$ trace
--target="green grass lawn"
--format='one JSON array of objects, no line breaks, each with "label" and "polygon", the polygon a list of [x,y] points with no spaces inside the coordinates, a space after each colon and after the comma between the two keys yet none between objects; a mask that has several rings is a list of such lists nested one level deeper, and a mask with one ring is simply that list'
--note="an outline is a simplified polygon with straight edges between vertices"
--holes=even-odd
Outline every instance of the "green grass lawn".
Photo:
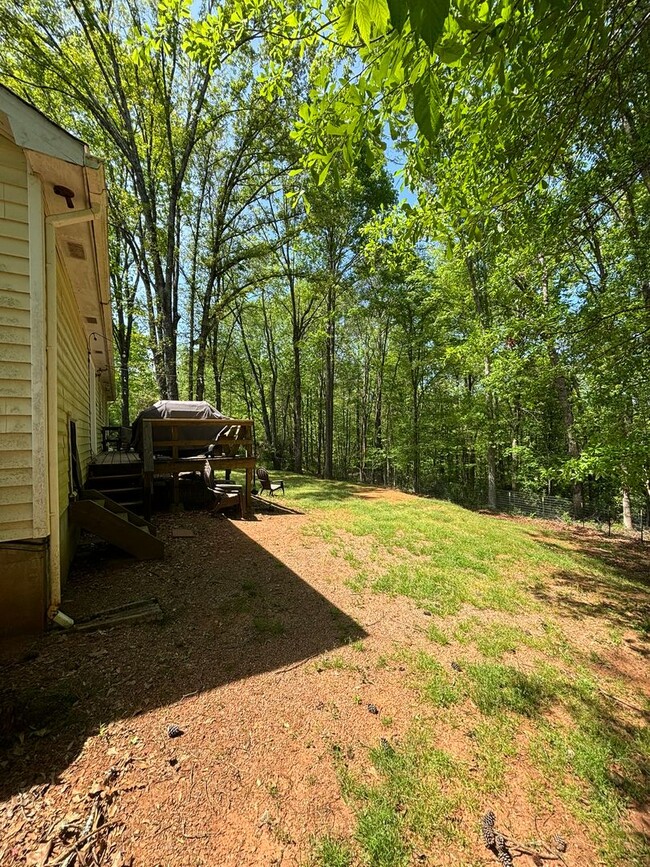
[{"label": "green grass lawn", "polygon": [[[536,806],[558,798],[591,839],[601,865],[646,865],[650,856],[648,841],[628,824],[628,807],[648,803],[650,739],[643,715],[650,707],[625,676],[603,676],[603,656],[623,649],[623,635],[644,643],[648,633],[647,562],[642,552],[563,527],[478,514],[446,502],[414,497],[397,499],[369,497],[367,488],[284,473],[287,495],[277,500],[310,515],[304,533],[326,540],[335,556],[345,557],[355,574],[348,584],[356,592],[408,598],[427,613],[428,650],[415,653],[396,646],[392,660],[377,659],[377,670],[398,660],[410,671],[412,687],[422,703],[422,713],[398,744],[367,751],[374,770],[374,780],[358,779],[348,766],[343,751],[335,749],[332,754],[344,796],[356,814],[356,834],[347,841],[325,834],[314,840],[313,864],[328,867],[361,863],[377,867],[396,867],[412,863],[421,849],[435,845],[453,846],[462,864],[482,863],[469,858],[468,830],[453,819],[458,809],[474,809],[480,822],[481,807],[491,795],[507,797],[510,773],[515,767],[536,769],[529,797]],[[436,720],[470,729],[473,762],[452,755],[436,739]],[[588,636],[600,635],[599,651],[587,650]],[[350,540],[363,541],[363,553],[350,553]],[[455,671],[440,660],[443,654],[459,660]],[[584,642],[575,626],[584,623]]]}]

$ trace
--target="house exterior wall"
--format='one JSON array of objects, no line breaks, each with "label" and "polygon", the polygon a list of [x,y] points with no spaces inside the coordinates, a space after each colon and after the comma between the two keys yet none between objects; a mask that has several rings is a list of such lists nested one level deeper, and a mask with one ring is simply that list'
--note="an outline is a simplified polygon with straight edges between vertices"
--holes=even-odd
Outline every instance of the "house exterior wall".
[{"label": "house exterior wall", "polygon": [[44,625],[47,603],[48,549],[45,392],[45,337],[43,243],[43,209],[40,183],[29,171],[23,151],[0,132],[0,636],[41,631]]},{"label": "house exterior wall", "polygon": [[96,413],[97,435],[97,451],[101,451],[102,433],[102,427],[108,425],[108,396],[106,392],[106,388],[102,382],[96,379]]},{"label": "house exterior wall", "polygon": [[[76,534],[68,520],[72,479],[70,453],[70,421],[75,421],[80,484],[84,483],[92,449],[96,449],[107,414],[107,399],[111,390],[112,349],[106,339],[88,351],[88,326],[96,322],[98,331],[110,332],[106,222],[106,195],[103,168],[88,153],[84,144],[53,124],[0,84],[0,638],[43,630],[49,605],[60,602],[59,576],[65,579],[76,543]],[[76,213],[66,210],[56,190],[57,183],[80,192]],[[96,371],[89,359],[89,353],[100,370]]]},{"label": "house exterior wall", "polygon": [[57,284],[58,380],[57,384],[58,414],[57,420],[58,430],[59,509],[61,540],[61,576],[65,580],[76,546],[78,533],[68,522],[69,498],[73,490],[72,484],[70,422],[74,422],[82,483],[84,482],[92,455],[91,443],[90,382],[87,341],[82,328],[78,307],[64,267],[59,261],[57,265]]},{"label": "house exterior wall", "polygon": [[33,535],[32,387],[30,272],[28,182],[27,164],[22,150],[0,133],[0,469],[0,542],[31,539]]}]

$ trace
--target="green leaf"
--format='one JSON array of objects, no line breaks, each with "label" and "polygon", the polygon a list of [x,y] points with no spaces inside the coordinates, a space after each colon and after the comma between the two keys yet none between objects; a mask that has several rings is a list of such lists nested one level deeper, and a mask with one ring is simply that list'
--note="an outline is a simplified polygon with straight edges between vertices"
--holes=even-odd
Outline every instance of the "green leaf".
[{"label": "green leaf", "polygon": [[362,39],[366,45],[370,45],[372,26],[377,34],[385,32],[389,18],[389,12],[387,4],[387,0],[357,0],[356,11],[356,20],[358,29]]},{"label": "green leaf", "polygon": [[348,130],[347,124],[336,125],[330,122],[326,125],[326,133],[330,135],[339,136],[345,135]]},{"label": "green leaf", "polygon": [[447,42],[436,47],[436,52],[440,59],[446,64],[451,64],[459,60],[465,52],[465,46],[460,42]]},{"label": "green leaf", "polygon": [[330,162],[324,166],[324,167],[320,173],[318,179],[318,186],[322,185],[326,179],[328,175],[330,167]]},{"label": "green leaf", "polygon": [[443,31],[444,25],[450,9],[450,0],[408,0],[409,11],[412,29],[425,43],[432,52],[435,45]]},{"label": "green leaf", "polygon": [[344,8],[335,26],[338,38],[340,42],[347,43],[351,41],[354,31],[354,21],[355,13],[354,6],[351,4]]},{"label": "green leaf", "polygon": [[390,16],[387,0],[365,0],[368,5],[370,17],[373,24],[377,32],[384,33],[388,25]]},{"label": "green leaf", "polygon": [[401,33],[408,17],[408,9],[407,0],[388,0],[388,6],[390,14],[390,20],[393,27],[400,33]]},{"label": "green leaf", "polygon": [[419,79],[413,86],[413,97],[414,117],[420,133],[430,142],[434,141],[439,129],[440,121],[439,94],[437,84],[432,75],[428,75]]},{"label": "green leaf", "polygon": [[362,40],[366,45],[370,45],[370,37],[372,21],[370,15],[368,0],[357,0],[355,16],[358,30]]},{"label": "green leaf", "polygon": [[366,164],[369,168],[373,168],[376,161],[375,156],[373,152],[366,139],[365,138],[362,147],[362,153],[364,160]]}]

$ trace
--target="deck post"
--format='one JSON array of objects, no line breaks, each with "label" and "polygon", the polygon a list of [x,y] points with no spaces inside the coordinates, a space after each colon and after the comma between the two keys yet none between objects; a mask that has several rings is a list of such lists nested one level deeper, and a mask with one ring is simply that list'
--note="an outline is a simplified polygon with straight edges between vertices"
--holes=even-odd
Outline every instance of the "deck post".
[{"label": "deck post", "polygon": [[[172,500],[172,512],[177,513],[183,510],[180,500],[180,489],[179,472],[175,470],[172,474],[173,495]],[[172,443],[172,459],[175,465],[179,462],[179,450],[178,446],[179,436],[178,426],[175,424],[171,424],[170,429]]]},{"label": "deck post", "polygon": [[246,489],[245,493],[246,499],[246,517],[248,518],[252,517],[252,499],[253,477],[253,468],[247,465],[246,470]]},{"label": "deck post", "polygon": [[144,419],[142,431],[143,449],[143,508],[146,520],[151,520],[152,510],[154,466],[152,425],[150,420]]}]

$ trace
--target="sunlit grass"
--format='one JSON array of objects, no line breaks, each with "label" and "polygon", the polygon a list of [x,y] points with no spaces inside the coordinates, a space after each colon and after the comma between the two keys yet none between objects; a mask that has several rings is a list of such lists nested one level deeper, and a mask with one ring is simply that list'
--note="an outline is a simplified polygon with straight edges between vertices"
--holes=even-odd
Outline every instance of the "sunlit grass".
[{"label": "sunlit grass", "polygon": [[630,867],[642,867],[650,862],[650,846],[647,839],[632,837],[625,826],[628,804],[632,802],[643,803],[648,794],[650,736],[647,726],[631,735],[609,722],[604,708],[595,703],[590,709],[586,704],[580,708],[574,726],[561,726],[543,722],[531,742],[531,758],[544,772],[552,786],[576,817],[590,826],[597,841],[605,863],[613,865],[624,864]]},{"label": "sunlit grass", "polygon": [[349,844],[344,841],[330,835],[325,835],[313,841],[311,858],[309,863],[309,867],[351,867],[353,860],[353,854]]},{"label": "sunlit grass", "polygon": [[467,768],[444,751],[434,746],[431,734],[425,728],[415,727],[403,743],[396,748],[384,742],[369,751],[369,757],[378,778],[374,783],[361,782],[350,770],[340,749],[335,749],[334,758],[343,794],[357,815],[355,841],[361,852],[362,862],[377,867],[399,867],[410,863],[415,846],[428,847],[433,840],[453,841],[462,848],[464,844],[463,836],[453,818],[455,812],[466,798]]},{"label": "sunlit grass", "polygon": [[[414,649],[410,640],[375,661],[376,680],[396,660],[407,669],[407,681],[419,699],[426,725],[416,722],[402,743],[369,747],[368,756],[376,776],[370,782],[351,771],[339,750],[333,753],[342,793],[356,815],[356,830],[342,851],[355,864],[390,867],[412,864],[419,848],[450,846],[457,863],[474,864],[467,840],[476,835],[486,795],[508,795],[512,770],[534,769],[542,775],[524,782],[532,811],[561,800],[593,839],[599,864],[638,867],[650,862],[650,848],[642,836],[632,834],[626,824],[628,805],[648,803],[650,776],[650,737],[640,721],[622,717],[605,692],[626,697],[624,684],[601,690],[600,655],[582,646],[575,630],[564,631],[566,613],[546,590],[557,575],[571,587],[599,588],[606,617],[608,591],[630,592],[627,615],[641,636],[648,619],[634,609],[633,593],[639,591],[639,582],[594,548],[579,551],[560,526],[557,533],[533,522],[503,520],[466,510],[447,502],[411,497],[396,499],[378,497],[367,487],[285,474],[288,504],[310,515],[305,532],[351,554],[347,560],[357,573],[349,583],[357,592],[407,598],[432,616],[420,629],[427,651]],[[436,736],[437,722],[442,730],[460,732],[473,763],[458,760]],[[602,652],[624,645],[624,625],[612,620]],[[457,809],[475,817],[472,827],[453,821]],[[355,550],[354,536],[363,539],[364,557]]]},{"label": "sunlit grass", "polygon": [[[396,501],[374,496],[372,488],[344,482],[325,481],[285,472],[286,496],[281,500],[288,505],[314,515],[305,532],[331,542],[341,541],[341,533],[365,538],[380,576],[373,579],[355,580],[355,589],[361,589],[365,580],[378,592],[409,597],[438,615],[456,614],[465,603],[481,610],[494,610],[515,613],[539,605],[531,591],[538,585],[540,573],[559,572],[625,584],[627,579],[601,560],[570,548],[558,537],[538,529],[534,523],[519,523],[469,511],[449,502],[416,497]],[[356,569],[360,566],[358,555],[351,553],[347,557]]]}]

